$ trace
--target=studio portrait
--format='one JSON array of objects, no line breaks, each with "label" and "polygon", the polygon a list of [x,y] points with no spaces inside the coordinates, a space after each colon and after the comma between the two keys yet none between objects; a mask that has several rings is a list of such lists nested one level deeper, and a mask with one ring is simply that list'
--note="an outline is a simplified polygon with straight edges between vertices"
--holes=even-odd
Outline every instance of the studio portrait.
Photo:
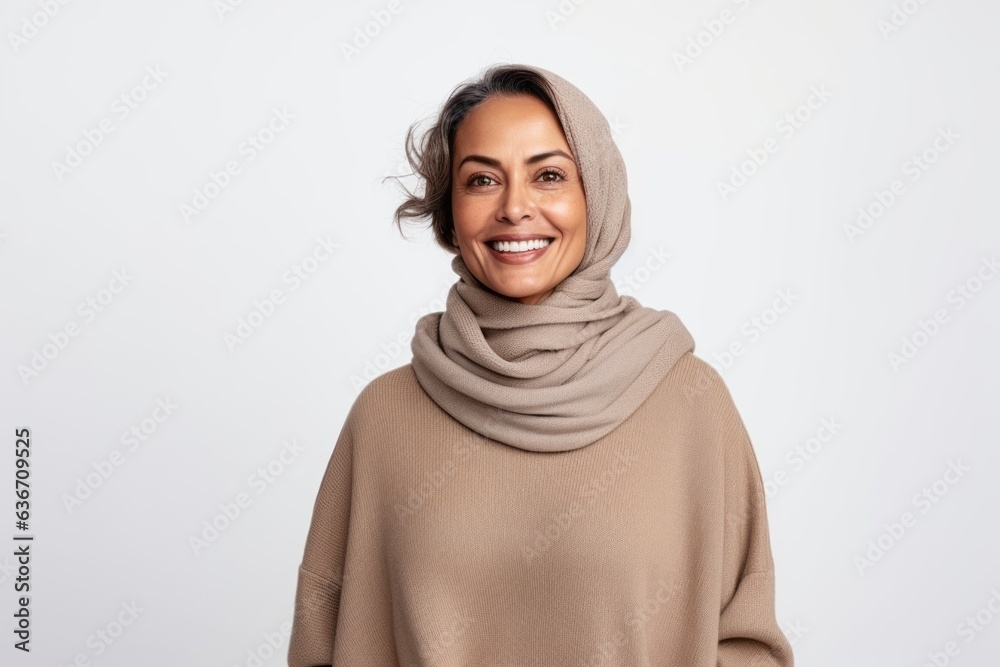
[{"label": "studio portrait", "polygon": [[3,666],[464,667],[794,667],[855,666],[986,667],[1000,661],[1000,539],[983,512],[996,498],[1000,314],[1000,228],[993,213],[993,159],[1000,144],[995,5],[892,0],[819,5],[746,1],[605,4],[572,0],[485,5],[397,0],[351,5],[213,0],[175,5],[19,0],[0,9],[7,45],[0,59],[0,294],[6,379],[0,383],[9,518],[0,581],[9,626]]}]

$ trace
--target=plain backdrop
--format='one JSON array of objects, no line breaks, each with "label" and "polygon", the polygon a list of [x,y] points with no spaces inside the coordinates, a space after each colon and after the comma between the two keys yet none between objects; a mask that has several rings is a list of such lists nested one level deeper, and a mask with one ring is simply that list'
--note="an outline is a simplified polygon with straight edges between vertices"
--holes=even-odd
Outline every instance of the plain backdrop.
[{"label": "plain backdrop", "polygon": [[[696,340],[696,353],[720,370],[747,425],[765,482],[777,588],[777,616],[801,665],[993,665],[1000,654],[1000,534],[996,520],[1000,400],[1000,228],[997,213],[999,5],[991,2],[724,0],[660,3],[556,0],[507,2],[162,2],[14,0],[0,6],[0,518],[0,607],[3,665],[284,665],[296,574],[318,485],[348,409],[366,381],[409,360],[414,319],[438,309],[456,276],[429,232],[413,226],[404,240],[390,222],[401,192],[383,177],[407,171],[401,144],[411,122],[426,123],[453,88],[491,63],[518,62],[543,66],[576,83],[606,114],[627,166],[632,207],[632,244],[611,273],[620,292],[679,315]],[[31,534],[31,653],[14,650],[17,566],[13,536]],[[30,428],[30,524],[15,528],[15,432]]]}]

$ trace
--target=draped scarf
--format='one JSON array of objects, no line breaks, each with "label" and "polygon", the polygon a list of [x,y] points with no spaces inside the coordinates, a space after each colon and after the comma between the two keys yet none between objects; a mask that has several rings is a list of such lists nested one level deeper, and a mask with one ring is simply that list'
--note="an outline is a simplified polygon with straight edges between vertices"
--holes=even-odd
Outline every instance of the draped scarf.
[{"label": "draped scarf", "polygon": [[444,311],[426,314],[417,321],[411,345],[413,370],[422,389],[450,416],[483,436],[520,449],[537,452],[557,452],[581,448],[605,436],[637,410],[685,352],[694,351],[694,340],[675,313],[642,306],[635,297],[618,295],[609,271],[627,248],[630,238],[630,207],[625,166],[604,115],[582,91],[563,78],[541,67],[524,66],[542,75],[552,87],[558,117],[582,178],[586,201],[586,250],[580,265],[538,304],[525,304],[490,291],[472,274],[459,252],[452,260],[452,268],[459,278],[448,291]]}]

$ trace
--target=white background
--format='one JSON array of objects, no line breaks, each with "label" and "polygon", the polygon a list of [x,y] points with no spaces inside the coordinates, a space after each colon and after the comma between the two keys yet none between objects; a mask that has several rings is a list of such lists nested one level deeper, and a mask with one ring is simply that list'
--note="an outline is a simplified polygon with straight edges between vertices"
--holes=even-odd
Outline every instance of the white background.
[{"label": "white background", "polygon": [[[163,3],[88,0],[63,4],[15,0],[0,7],[0,452],[0,599],[3,665],[69,665],[80,653],[94,665],[253,665],[277,634],[278,651],[262,665],[284,665],[296,573],[317,488],[347,411],[364,382],[409,360],[414,318],[436,309],[456,275],[428,232],[413,228],[404,241],[389,221],[401,194],[384,176],[405,171],[401,142],[409,124],[429,118],[453,87],[493,62],[525,62],[553,70],[579,86],[606,113],[627,164],[633,208],[631,246],[612,272],[620,291],[679,315],[696,340],[696,353],[721,370],[751,435],[765,481],[777,582],[777,615],[801,665],[927,665],[993,666],[1000,652],[1000,542],[997,519],[1000,286],[997,206],[999,6],[986,0],[797,2],[790,0],[687,2],[408,2],[323,3],[247,0],[227,11],[210,1]],[[14,651],[14,430],[31,428],[31,654]],[[195,549],[189,540],[242,492],[252,501],[216,538]],[[276,288],[285,299],[237,346],[224,340]],[[771,138],[773,152],[725,197],[718,188]],[[95,638],[132,601],[142,612],[109,646]],[[241,168],[225,188],[206,187],[231,159]],[[197,191],[214,195],[197,215],[182,216]],[[295,264],[315,269],[298,287],[283,277]],[[276,109],[294,116],[278,133],[264,132]],[[320,238],[338,247],[325,261],[309,262]],[[131,449],[120,438],[145,422],[148,434]],[[286,465],[272,463],[292,440],[302,450]],[[262,484],[254,471],[269,464],[281,473]],[[269,142],[249,160],[248,135]],[[178,406],[158,423],[157,399]],[[859,207],[881,214],[857,226]],[[114,129],[90,143],[104,118]],[[369,42],[348,57],[344,44]]]}]

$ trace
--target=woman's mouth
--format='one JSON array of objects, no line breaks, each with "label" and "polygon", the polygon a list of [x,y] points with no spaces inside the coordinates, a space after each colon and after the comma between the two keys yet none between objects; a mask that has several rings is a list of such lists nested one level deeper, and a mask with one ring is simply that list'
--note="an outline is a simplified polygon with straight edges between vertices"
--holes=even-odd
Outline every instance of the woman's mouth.
[{"label": "woman's mouth", "polygon": [[554,239],[547,238],[545,239],[533,239],[529,241],[494,241],[486,242],[485,245],[489,248],[491,255],[501,262],[509,264],[524,264],[533,261],[541,256],[551,244]]}]

